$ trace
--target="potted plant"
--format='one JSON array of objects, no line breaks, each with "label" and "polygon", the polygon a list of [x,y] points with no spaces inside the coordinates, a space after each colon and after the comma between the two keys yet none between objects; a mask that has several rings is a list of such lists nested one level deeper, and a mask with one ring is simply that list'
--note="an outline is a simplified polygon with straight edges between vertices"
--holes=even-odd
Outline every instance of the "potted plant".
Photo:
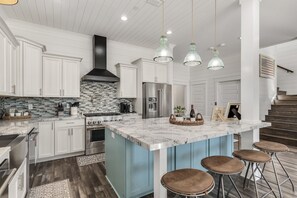
[{"label": "potted plant", "polygon": [[177,121],[183,121],[183,117],[186,110],[185,107],[180,106],[176,106],[175,108],[174,106],[174,111],[176,118]]}]

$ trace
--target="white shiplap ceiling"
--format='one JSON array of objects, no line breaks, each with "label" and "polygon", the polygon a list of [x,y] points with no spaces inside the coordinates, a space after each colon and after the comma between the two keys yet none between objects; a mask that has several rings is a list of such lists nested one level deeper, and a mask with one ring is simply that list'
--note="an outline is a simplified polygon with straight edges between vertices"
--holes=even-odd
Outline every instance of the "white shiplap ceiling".
[{"label": "white shiplap ceiling", "polygon": [[[161,8],[156,7],[149,4],[144,0],[19,0],[18,4],[14,6],[1,6],[8,17],[57,28],[90,35],[95,34],[105,36],[112,40],[153,48],[158,47],[158,41],[161,31]],[[297,18],[297,0],[263,0],[261,3],[261,47],[267,46],[287,41],[297,36],[297,26],[295,25]],[[165,6],[166,28],[172,30],[173,34],[169,36],[170,42],[176,44],[174,56],[177,61],[181,61],[185,55],[190,41],[191,29],[191,0],[166,0]],[[218,0],[218,43],[224,42],[228,45],[220,51],[223,56],[228,56],[240,52],[240,46],[240,6],[237,0]],[[199,51],[204,59],[210,57],[209,47],[213,45],[214,0],[195,0],[195,22],[196,28],[195,39],[198,44]],[[127,15],[128,21],[124,22],[119,19],[123,14]]]}]

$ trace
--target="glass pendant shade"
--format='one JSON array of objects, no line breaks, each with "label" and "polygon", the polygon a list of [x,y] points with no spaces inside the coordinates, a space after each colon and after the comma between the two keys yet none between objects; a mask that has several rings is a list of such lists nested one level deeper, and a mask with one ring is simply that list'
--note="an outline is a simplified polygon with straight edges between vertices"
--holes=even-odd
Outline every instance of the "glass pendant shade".
[{"label": "glass pendant shade", "polygon": [[160,63],[167,63],[173,61],[173,57],[172,52],[169,47],[168,42],[168,41],[167,37],[163,35],[160,39],[160,44],[159,49],[158,47],[155,53],[155,55],[153,59],[153,60]]},{"label": "glass pendant shade", "polygon": [[196,45],[195,43],[191,43],[190,45],[190,49],[186,56],[184,60],[184,65],[189,66],[197,66],[201,64],[202,62],[201,58],[196,49]]},{"label": "glass pendant shade", "polygon": [[218,70],[224,68],[224,64],[222,60],[223,59],[220,59],[218,55],[219,55],[217,51],[215,51],[214,54],[213,58],[209,61],[208,66],[207,68],[211,70]]},{"label": "glass pendant shade", "polygon": [[0,4],[7,5],[13,5],[18,3],[18,0],[0,0]]}]

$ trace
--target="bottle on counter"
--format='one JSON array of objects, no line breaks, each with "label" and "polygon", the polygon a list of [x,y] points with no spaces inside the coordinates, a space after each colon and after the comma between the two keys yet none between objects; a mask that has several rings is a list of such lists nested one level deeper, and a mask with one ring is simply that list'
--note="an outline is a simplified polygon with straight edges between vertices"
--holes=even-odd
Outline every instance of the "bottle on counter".
[{"label": "bottle on counter", "polygon": [[195,106],[191,105],[190,117],[191,121],[195,121],[196,113],[195,115],[194,107]]}]

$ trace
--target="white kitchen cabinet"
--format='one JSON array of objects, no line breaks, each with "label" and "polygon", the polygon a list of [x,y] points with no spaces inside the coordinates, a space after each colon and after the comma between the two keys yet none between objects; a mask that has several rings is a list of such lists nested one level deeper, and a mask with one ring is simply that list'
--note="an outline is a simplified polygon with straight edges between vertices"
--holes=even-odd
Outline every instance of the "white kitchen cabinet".
[{"label": "white kitchen cabinet", "polygon": [[120,98],[136,98],[137,96],[137,67],[133,65],[123,64],[118,64],[116,65],[117,69],[117,75],[120,79],[120,82],[118,82],[117,96]]},{"label": "white kitchen cabinet", "polygon": [[70,153],[71,139],[71,129],[69,128],[56,128],[55,131],[55,155],[59,155],[66,154]]},{"label": "white kitchen cabinet", "polygon": [[85,149],[85,127],[83,126],[79,126],[77,127],[73,127],[71,133],[71,152],[75,152],[84,151]]},{"label": "white kitchen cabinet", "polygon": [[32,97],[40,97],[43,95],[42,91],[42,54],[45,50],[45,46],[44,46],[40,44],[23,38],[17,38],[20,43],[19,53],[20,55],[20,68],[22,72],[20,73],[23,73],[19,76],[22,78],[20,82],[20,86],[22,87],[22,91],[21,95],[23,96]]},{"label": "white kitchen cabinet", "polygon": [[80,66],[81,58],[69,57],[58,55],[48,54],[44,54],[43,57],[43,97],[80,97]]},{"label": "white kitchen cabinet", "polygon": [[43,57],[43,67],[42,65],[43,73],[42,77],[43,81],[43,96],[46,97],[57,97],[62,95],[62,86],[61,88],[62,81],[61,77],[62,69],[62,60],[57,58],[47,57]]},{"label": "white kitchen cabinet", "polygon": [[56,121],[55,124],[55,155],[62,155],[67,154],[84,151],[85,149],[85,129],[84,120],[69,120],[65,121]]},{"label": "white kitchen cabinet", "polygon": [[63,82],[62,84],[63,92],[63,96],[66,97],[80,97],[80,63],[82,59],[79,58],[71,60],[72,59],[63,59],[63,63],[62,78]]},{"label": "white kitchen cabinet", "polygon": [[55,134],[54,130],[55,130],[54,126],[54,122],[40,122],[39,125],[39,134],[37,138],[38,140],[37,145],[38,143],[38,159],[53,157],[55,154],[55,146],[54,148],[55,142]]},{"label": "white kitchen cabinet", "polygon": [[8,28],[1,26],[3,25],[1,21],[0,22],[0,95],[14,96],[16,92],[16,58],[15,54],[16,48],[18,45],[18,43]]},{"label": "white kitchen cabinet", "polygon": [[158,83],[168,83],[168,72],[167,65],[160,64],[156,64],[155,67],[155,82]]},{"label": "white kitchen cabinet", "polygon": [[25,198],[27,192],[26,191],[26,186],[27,178],[26,180],[27,172],[27,159],[25,158],[21,165],[10,182],[8,189],[8,198]]},{"label": "white kitchen cabinet", "polygon": [[142,82],[155,82],[156,78],[156,64],[152,62],[143,62],[142,69]]}]

